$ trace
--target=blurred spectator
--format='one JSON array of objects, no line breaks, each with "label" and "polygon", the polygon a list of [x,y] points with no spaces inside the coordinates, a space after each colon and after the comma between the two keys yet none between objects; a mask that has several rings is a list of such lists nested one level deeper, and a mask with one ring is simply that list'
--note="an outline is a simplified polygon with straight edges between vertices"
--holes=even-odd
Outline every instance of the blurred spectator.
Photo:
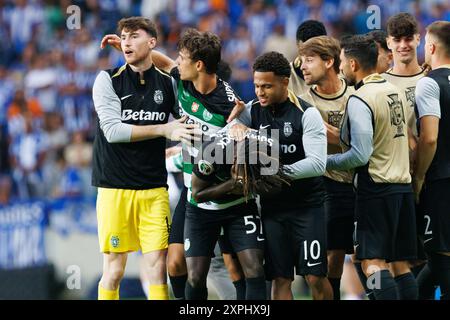
[{"label": "blurred spectator", "polygon": [[93,73],[86,72],[78,68],[73,56],[69,55],[64,58],[64,68],[60,74],[59,87],[59,92],[57,104],[62,115],[65,120],[64,124],[66,129],[70,133],[81,130],[86,131],[90,130],[93,110],[92,103],[92,98],[90,92],[96,75]]},{"label": "blurred spectator", "polygon": [[88,30],[84,28],[78,30],[76,35],[74,43],[75,45],[74,50],[74,54],[75,62],[80,69],[91,69],[95,68],[98,55],[100,49],[98,44],[98,40],[93,40]]},{"label": "blurred spectator", "polygon": [[41,6],[30,3],[26,0],[15,0],[14,5],[8,9],[4,17],[10,30],[11,38],[14,50],[17,54],[21,54],[29,41],[32,40],[33,35],[36,35],[38,26],[44,21],[43,11]]},{"label": "blurred spectator", "polygon": [[297,49],[296,40],[287,38],[284,34],[284,28],[282,24],[279,23],[274,26],[274,32],[269,36],[267,38],[264,45],[263,52],[276,51],[281,53],[290,61],[294,60],[297,55]]},{"label": "blurred spectator", "polygon": [[79,131],[73,133],[71,143],[65,147],[64,153],[64,157],[69,168],[76,169],[80,180],[81,186],[81,191],[84,196],[89,196],[94,194],[95,190],[91,185],[91,170],[90,166],[92,159],[92,152],[93,148],[92,144],[86,141],[84,133]]},{"label": "blurred spectator", "polygon": [[232,78],[231,83],[233,87],[240,95],[243,100],[247,101],[253,99],[254,95],[253,78],[252,65],[255,58],[255,49],[250,37],[249,33],[245,25],[241,23],[236,30],[236,37],[229,40],[226,44],[224,50],[224,60],[228,62],[232,70]]},{"label": "blurred spectator", "polygon": [[27,129],[26,126],[26,122],[27,120],[25,115],[29,116],[33,126],[37,128],[40,128],[42,120],[43,112],[40,104],[38,100],[34,98],[29,98],[28,100],[25,96],[25,93],[23,89],[18,89],[15,93],[12,102],[8,108],[7,115],[9,127],[9,134],[13,139],[18,135],[25,133]]},{"label": "blurred spectator", "polygon": [[82,194],[82,180],[79,173],[79,170],[75,167],[68,165],[65,159],[63,149],[59,149],[56,153],[56,160],[54,169],[47,183],[47,186],[50,191],[50,197],[55,199],[60,198],[67,198],[80,197]]},{"label": "blurred spectator", "polygon": [[4,175],[0,175],[0,207],[8,205],[10,201],[12,189],[12,184],[11,180],[8,176]]},{"label": "blurred spectator", "polygon": [[140,11],[141,9],[141,15],[147,17],[152,20],[155,20],[156,16],[157,16],[163,11],[167,9],[167,7],[174,1],[168,0],[143,0],[141,6]]},{"label": "blurred spectator", "polygon": [[14,94],[15,87],[13,82],[8,76],[7,70],[4,66],[0,64],[0,127],[6,124],[6,116],[8,108],[12,101]]},{"label": "blurred spectator", "polygon": [[269,35],[271,31],[276,18],[273,12],[274,11],[266,10],[265,5],[263,0],[256,0],[252,1],[249,7],[247,7],[243,17],[243,21],[246,25],[248,29],[252,42],[255,47],[258,54],[261,52],[265,39]]},{"label": "blurred spectator", "polygon": [[[230,82],[244,101],[254,98],[254,90],[252,78],[252,65],[256,56],[267,50],[279,50],[290,59],[294,53],[296,27],[306,19],[317,19],[325,24],[329,35],[339,38],[345,34],[367,32],[368,6],[374,4],[380,7],[382,29],[388,16],[401,11],[413,12],[419,22],[422,36],[426,25],[437,19],[450,20],[450,1],[446,0],[233,0],[32,0],[0,0],[0,113],[0,142],[2,167],[9,167],[8,155],[4,150],[12,150],[12,146],[7,146],[7,131],[17,145],[18,136],[25,137],[25,121],[23,112],[31,112],[34,130],[42,128],[42,114],[47,114],[43,136],[47,136],[48,146],[45,167],[50,169],[55,160],[55,151],[70,134],[81,131],[88,140],[92,138],[96,123],[91,96],[92,85],[98,70],[113,68],[124,64],[123,56],[115,50],[108,49],[99,51],[99,41],[104,34],[116,32],[117,21],[123,16],[144,15],[155,21],[159,32],[157,49],[174,58],[177,56],[177,42],[184,29],[189,26],[218,33],[223,42],[223,59],[229,62],[233,72]],[[78,5],[81,13],[81,29],[68,30],[66,26],[67,6]],[[418,53],[419,61],[423,59],[423,41]],[[54,122],[54,128],[46,122]],[[61,116],[65,121],[61,127]]]},{"label": "blurred spectator", "polygon": [[8,174],[10,169],[9,160],[9,156],[8,137],[7,132],[6,125],[0,125],[0,177],[4,174]]},{"label": "blurred spectator", "polygon": [[51,58],[51,52],[47,52],[42,54],[34,56],[32,59],[29,72],[25,75],[24,82],[27,94],[36,97],[45,112],[53,111],[55,108],[55,104],[57,96],[55,85],[58,79],[57,69],[50,66]]},{"label": "blurred spectator", "polygon": [[10,149],[12,172],[13,179],[18,192],[18,196],[22,199],[32,198],[42,196],[44,192],[42,185],[42,174],[41,167],[45,158],[46,145],[44,137],[41,131],[33,128],[33,117],[30,111],[23,111],[21,114],[24,120],[24,132],[19,134],[12,139]]}]

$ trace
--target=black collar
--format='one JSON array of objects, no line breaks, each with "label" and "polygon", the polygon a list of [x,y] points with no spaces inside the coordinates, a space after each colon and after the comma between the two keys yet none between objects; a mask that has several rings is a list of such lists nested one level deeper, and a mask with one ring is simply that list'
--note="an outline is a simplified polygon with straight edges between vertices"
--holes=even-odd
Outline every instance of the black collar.
[{"label": "black collar", "polygon": [[143,79],[144,81],[142,84],[139,72],[135,72],[131,69],[130,65],[127,64],[126,67],[129,77],[131,77],[133,79],[133,83],[137,85],[145,85],[150,80],[152,72],[154,71],[155,67],[155,66],[153,63],[149,69],[145,70],[143,74],[144,75]]}]

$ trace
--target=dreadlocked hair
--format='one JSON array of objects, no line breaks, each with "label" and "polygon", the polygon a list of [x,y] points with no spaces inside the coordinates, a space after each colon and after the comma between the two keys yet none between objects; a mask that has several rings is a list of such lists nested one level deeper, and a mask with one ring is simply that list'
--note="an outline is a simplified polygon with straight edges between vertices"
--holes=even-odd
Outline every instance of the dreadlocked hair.
[{"label": "dreadlocked hair", "polygon": [[267,138],[262,136],[257,135],[252,137],[247,135],[243,141],[235,141],[235,150],[233,167],[238,177],[242,181],[243,189],[243,195],[247,198],[251,195],[261,194],[262,195],[279,191],[284,184],[289,185],[289,178],[283,174],[281,165],[278,157],[271,156],[271,147],[274,142],[269,142]]}]

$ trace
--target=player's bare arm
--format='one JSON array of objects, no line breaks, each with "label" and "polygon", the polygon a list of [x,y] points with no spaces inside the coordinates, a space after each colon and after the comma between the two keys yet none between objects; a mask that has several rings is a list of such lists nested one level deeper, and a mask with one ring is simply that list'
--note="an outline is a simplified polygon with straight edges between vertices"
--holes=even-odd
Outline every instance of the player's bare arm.
[{"label": "player's bare arm", "polygon": [[198,177],[193,172],[192,179],[192,194],[194,199],[197,203],[208,202],[206,201],[217,200],[222,198],[228,194],[242,194],[242,185],[240,184],[238,179],[231,178],[224,182],[223,183],[214,185],[210,182],[203,180]]}]

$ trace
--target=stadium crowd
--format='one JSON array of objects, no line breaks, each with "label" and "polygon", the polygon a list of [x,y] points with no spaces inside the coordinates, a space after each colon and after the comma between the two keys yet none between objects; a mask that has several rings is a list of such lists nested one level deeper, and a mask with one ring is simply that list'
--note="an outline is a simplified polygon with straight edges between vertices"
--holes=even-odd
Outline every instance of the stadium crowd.
[{"label": "stadium crowd", "polygon": [[[325,24],[330,35],[336,37],[349,33],[364,33],[368,31],[366,23],[370,1],[358,0],[307,0],[303,1],[285,0],[159,0],[113,0],[105,1],[29,0],[2,0],[0,4],[0,33],[2,40],[0,44],[0,174],[2,185],[11,186],[12,199],[25,199],[37,197],[54,197],[79,195],[92,196],[96,190],[90,186],[92,144],[96,120],[91,95],[92,85],[99,70],[111,68],[123,64],[123,57],[117,51],[109,49],[101,50],[98,46],[103,35],[113,32],[117,22],[121,17],[135,15],[148,17],[156,22],[159,29],[157,49],[172,57],[176,57],[176,45],[183,29],[192,25],[202,31],[208,30],[218,34],[223,42],[223,58],[231,65],[233,72],[230,82],[244,101],[252,100],[254,93],[251,65],[260,53],[276,49],[280,51],[291,61],[297,54],[295,32],[301,22],[308,19],[320,20]],[[418,19],[422,35],[425,26],[433,20],[450,20],[450,3],[446,1],[381,0],[376,3],[381,8],[382,26],[388,17],[397,11],[409,11]],[[65,22],[72,12],[66,10],[69,5],[79,5],[81,22],[79,29],[69,30]]]}]

